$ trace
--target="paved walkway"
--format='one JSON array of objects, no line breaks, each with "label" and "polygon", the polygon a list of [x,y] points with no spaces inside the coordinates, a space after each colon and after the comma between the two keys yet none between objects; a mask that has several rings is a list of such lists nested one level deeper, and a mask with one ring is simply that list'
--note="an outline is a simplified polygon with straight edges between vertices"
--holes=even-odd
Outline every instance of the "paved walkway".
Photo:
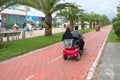
[{"label": "paved walkway", "polygon": [[97,80],[120,80],[120,43],[107,43],[106,47],[105,48],[104,55],[102,59],[102,63],[98,66],[101,66],[99,67]]},{"label": "paved walkway", "polygon": [[88,72],[93,70],[90,69],[92,69],[91,67],[93,63],[96,59],[96,58],[100,52],[107,37],[109,33],[112,26],[108,26],[103,28],[99,32],[93,31],[88,33],[84,35],[85,37],[85,42],[86,42],[85,46],[86,50],[82,56],[80,61],[70,60],[64,60],[62,56],[63,46],[61,42],[57,43],[47,47],[30,52],[26,54],[10,60],[0,63],[0,80],[86,80],[89,73],[89,77],[91,76],[91,71],[90,73]]},{"label": "paved walkway", "polygon": [[[42,29],[44,30],[34,30],[31,36],[29,32],[26,32],[26,38],[34,37],[37,36],[41,36],[45,34],[45,28]],[[61,27],[59,28],[52,28],[52,32],[55,33],[64,32],[65,30],[66,29]],[[20,35],[21,37],[23,36],[21,35]]]}]

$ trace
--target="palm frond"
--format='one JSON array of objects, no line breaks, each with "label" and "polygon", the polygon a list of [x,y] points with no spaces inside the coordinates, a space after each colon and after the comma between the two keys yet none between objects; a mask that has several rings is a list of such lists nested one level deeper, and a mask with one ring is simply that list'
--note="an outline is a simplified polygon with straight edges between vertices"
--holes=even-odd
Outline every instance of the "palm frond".
[{"label": "palm frond", "polygon": [[1,0],[0,3],[0,11],[1,11],[15,4],[16,4],[16,2],[12,0]]},{"label": "palm frond", "polygon": [[60,3],[56,5],[51,9],[52,14],[53,13],[59,10],[65,9],[66,7],[70,7],[70,6],[74,7],[76,6],[71,3]]},{"label": "palm frond", "polygon": [[80,13],[79,15],[80,9],[71,7],[68,7],[68,8],[60,10],[61,11],[57,13],[56,16],[62,16],[66,18],[67,20],[74,21],[75,20],[79,17]]}]

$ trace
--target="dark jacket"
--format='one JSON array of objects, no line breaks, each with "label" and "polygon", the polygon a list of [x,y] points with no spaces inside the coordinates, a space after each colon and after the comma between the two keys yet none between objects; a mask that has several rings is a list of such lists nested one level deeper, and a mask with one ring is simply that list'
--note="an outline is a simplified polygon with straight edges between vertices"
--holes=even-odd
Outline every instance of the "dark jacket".
[{"label": "dark jacket", "polygon": [[68,27],[63,35],[62,40],[63,41],[65,39],[73,39],[72,33],[71,32],[69,28]]}]

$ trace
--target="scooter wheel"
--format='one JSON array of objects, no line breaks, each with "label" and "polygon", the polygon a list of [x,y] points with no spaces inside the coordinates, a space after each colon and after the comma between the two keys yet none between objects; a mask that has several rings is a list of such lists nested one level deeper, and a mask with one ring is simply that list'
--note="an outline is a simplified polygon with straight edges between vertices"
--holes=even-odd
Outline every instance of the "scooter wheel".
[{"label": "scooter wheel", "polygon": [[81,56],[79,52],[77,58],[76,56],[76,61],[79,61]]},{"label": "scooter wheel", "polygon": [[65,60],[69,57],[68,56],[63,55],[63,57]]}]

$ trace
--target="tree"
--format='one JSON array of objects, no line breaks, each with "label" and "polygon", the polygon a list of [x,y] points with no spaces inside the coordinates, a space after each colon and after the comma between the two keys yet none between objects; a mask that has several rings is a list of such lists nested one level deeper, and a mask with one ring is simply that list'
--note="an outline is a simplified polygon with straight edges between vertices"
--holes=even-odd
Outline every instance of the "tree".
[{"label": "tree", "polygon": [[74,22],[78,20],[79,18],[80,13],[79,15],[80,10],[77,6],[75,7],[69,7],[65,9],[61,10],[59,10],[61,11],[57,13],[56,16],[61,16],[66,18],[69,22],[71,31],[73,31],[73,28]]},{"label": "tree", "polygon": [[96,13],[92,12],[89,14],[88,22],[89,20],[89,27],[91,28],[95,26],[95,17],[96,19],[95,14]]},{"label": "tree", "polygon": [[113,28],[115,32],[115,33],[120,39],[120,21],[117,21],[113,23]]},{"label": "tree", "polygon": [[15,4],[16,0],[0,0],[0,11],[1,11],[10,6]]},{"label": "tree", "polygon": [[101,17],[100,19],[101,15],[99,14],[97,14],[93,12],[92,11],[89,15],[89,21],[90,25],[89,23],[90,28],[91,28],[93,24],[93,27],[96,27],[96,25],[101,25],[99,24]]},{"label": "tree", "polygon": [[47,36],[51,36],[52,34],[52,14],[57,11],[65,8],[66,7],[70,6],[72,4],[68,3],[57,3],[61,0],[30,0],[30,4],[32,5],[29,5],[41,11],[45,14],[45,35]]},{"label": "tree", "polygon": [[120,21],[120,3],[117,7],[117,13],[116,17],[114,17],[113,21],[112,19],[113,24],[115,21]]},{"label": "tree", "polygon": [[82,10],[79,14],[80,14],[79,19],[81,22],[81,29],[84,29],[86,24],[85,25],[85,21],[88,21],[88,14],[84,12],[86,11]]},{"label": "tree", "polygon": [[26,4],[28,6],[30,6],[38,10],[39,10],[45,14],[45,36],[51,36],[52,34],[52,14],[57,11],[65,8],[69,6],[74,6],[70,3],[59,3],[60,0],[1,0],[0,2],[4,3],[2,4],[4,5],[0,4],[0,7],[5,5],[4,9],[5,8],[6,8],[14,4],[18,4],[16,3],[25,5]]}]

